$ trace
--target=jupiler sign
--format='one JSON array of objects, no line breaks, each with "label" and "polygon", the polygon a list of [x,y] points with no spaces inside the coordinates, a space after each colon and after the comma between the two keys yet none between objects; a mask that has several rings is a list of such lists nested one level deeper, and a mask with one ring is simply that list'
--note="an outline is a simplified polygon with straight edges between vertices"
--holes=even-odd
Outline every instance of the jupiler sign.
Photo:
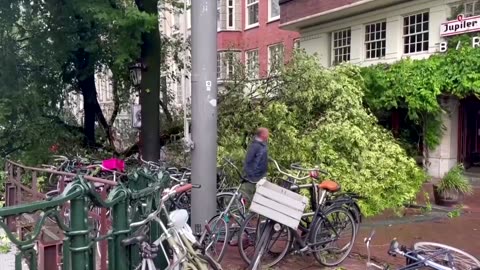
[{"label": "jupiler sign", "polygon": [[[441,24],[440,35],[443,37],[458,35],[466,33],[475,32],[480,32],[480,16],[471,17],[465,18],[464,15],[458,15],[457,20],[449,21]],[[468,45],[474,48],[480,47],[480,37],[473,37]],[[450,48],[448,42],[444,41],[439,43],[439,52],[445,52]],[[464,45],[460,40],[455,46],[456,50],[460,49]]]},{"label": "jupiler sign", "polygon": [[442,37],[457,35],[472,32],[476,32],[480,31],[480,16],[471,17],[465,18],[464,15],[458,15],[456,20],[446,22],[441,24],[440,33]]}]

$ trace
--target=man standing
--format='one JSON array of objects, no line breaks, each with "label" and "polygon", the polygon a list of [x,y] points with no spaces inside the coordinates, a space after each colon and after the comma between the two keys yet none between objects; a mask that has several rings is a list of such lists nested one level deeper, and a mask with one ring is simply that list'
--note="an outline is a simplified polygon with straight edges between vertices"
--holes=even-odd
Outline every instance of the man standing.
[{"label": "man standing", "polygon": [[248,200],[249,205],[253,199],[255,193],[256,187],[256,183],[260,180],[266,176],[268,167],[268,151],[267,144],[269,136],[269,130],[266,128],[259,128],[256,132],[255,137],[253,141],[250,145],[247,152],[244,163],[244,171],[246,180],[242,184],[241,190]]},{"label": "man standing", "polygon": [[[248,201],[246,206],[248,210],[249,205],[250,205],[256,190],[256,183],[266,176],[268,167],[268,152],[267,143],[269,135],[269,132],[267,128],[258,128],[256,132],[255,137],[253,141],[248,148],[244,163],[244,168],[245,180],[242,184],[240,189],[241,193],[245,196]],[[230,240],[230,245],[234,246],[238,245],[238,237],[233,237],[231,241]],[[248,238],[244,235],[242,237],[242,241]]]}]

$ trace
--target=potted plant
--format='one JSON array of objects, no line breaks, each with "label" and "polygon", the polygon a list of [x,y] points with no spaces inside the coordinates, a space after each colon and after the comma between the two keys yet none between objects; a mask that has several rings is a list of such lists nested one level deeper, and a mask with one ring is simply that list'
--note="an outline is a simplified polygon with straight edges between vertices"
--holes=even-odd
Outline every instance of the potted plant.
[{"label": "potted plant", "polygon": [[437,205],[447,206],[451,206],[455,205],[459,203],[464,199],[464,195],[469,195],[473,193],[473,188],[471,184],[468,179],[464,175],[464,169],[463,164],[457,164],[447,172],[441,180],[437,185],[433,185],[434,198]]}]

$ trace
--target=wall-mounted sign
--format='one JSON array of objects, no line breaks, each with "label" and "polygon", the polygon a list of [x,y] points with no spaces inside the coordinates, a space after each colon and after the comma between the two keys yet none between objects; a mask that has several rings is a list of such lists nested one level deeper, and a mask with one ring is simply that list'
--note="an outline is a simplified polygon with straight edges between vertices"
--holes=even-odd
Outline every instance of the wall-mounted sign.
[{"label": "wall-mounted sign", "polygon": [[440,33],[441,37],[457,35],[465,33],[474,32],[480,32],[480,16],[471,17],[465,18],[464,15],[458,15],[456,20],[446,22],[441,24]]},{"label": "wall-mounted sign", "polygon": [[[479,48],[480,46],[480,37],[474,37],[471,39],[471,43],[467,44],[462,44],[462,41],[458,41],[455,45],[455,49],[458,50],[463,46],[470,46],[474,48]],[[448,42],[446,41],[439,43],[439,52],[446,52],[450,47]],[[463,42],[466,43],[468,42]]]}]

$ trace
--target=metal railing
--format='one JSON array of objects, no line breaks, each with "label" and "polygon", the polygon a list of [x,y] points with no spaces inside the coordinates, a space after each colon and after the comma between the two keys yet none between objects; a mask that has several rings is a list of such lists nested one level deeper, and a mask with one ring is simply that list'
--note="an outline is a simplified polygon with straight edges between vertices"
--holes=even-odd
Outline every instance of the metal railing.
[{"label": "metal railing", "polygon": [[[50,270],[57,269],[80,270],[131,270],[140,260],[135,247],[123,247],[120,242],[132,233],[129,224],[146,216],[156,210],[161,192],[169,182],[168,174],[158,177],[154,177],[140,173],[124,182],[117,182],[95,177],[78,175],[49,169],[28,167],[7,160],[6,168],[8,175],[6,183],[6,207],[0,209],[0,226],[18,250],[15,261],[15,269],[20,270],[24,260],[31,270]],[[58,178],[61,194],[52,198],[47,198],[39,189],[39,174],[44,179],[46,174],[53,175]],[[100,220],[100,235],[92,235],[92,220]],[[150,234],[157,239],[161,232],[159,227],[150,226]],[[46,252],[45,247],[49,247],[47,238],[53,243],[54,251]],[[98,245],[100,246],[100,258],[96,258]],[[165,263],[158,258],[158,266]],[[104,187],[99,193],[98,184]],[[92,207],[101,210],[92,212]],[[64,214],[68,209],[68,215]]]}]

